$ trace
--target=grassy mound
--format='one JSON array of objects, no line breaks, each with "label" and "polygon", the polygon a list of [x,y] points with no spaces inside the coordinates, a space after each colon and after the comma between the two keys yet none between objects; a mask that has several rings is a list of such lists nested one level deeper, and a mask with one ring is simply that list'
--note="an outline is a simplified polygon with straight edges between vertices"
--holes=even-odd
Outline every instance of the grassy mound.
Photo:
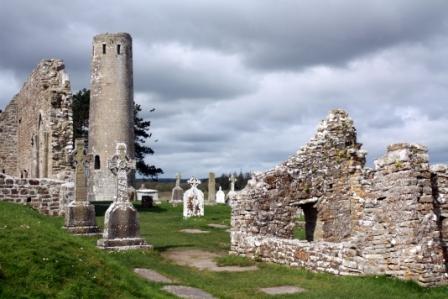
[{"label": "grassy mound", "polygon": [[0,203],[0,298],[55,298],[143,298],[166,298],[156,287],[150,285],[139,279],[128,269],[121,265],[108,253],[96,249],[93,238],[83,238],[70,235],[61,229],[63,219],[43,216],[30,208],[8,203]]}]

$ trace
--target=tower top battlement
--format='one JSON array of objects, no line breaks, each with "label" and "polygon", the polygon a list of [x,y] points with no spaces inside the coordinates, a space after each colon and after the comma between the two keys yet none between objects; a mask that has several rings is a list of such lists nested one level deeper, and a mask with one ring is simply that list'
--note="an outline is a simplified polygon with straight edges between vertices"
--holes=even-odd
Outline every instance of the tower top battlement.
[{"label": "tower top battlement", "polygon": [[112,40],[123,39],[127,40],[132,41],[132,38],[130,34],[128,33],[122,32],[118,32],[120,33],[105,33],[96,35],[93,39],[94,43],[101,42],[106,42]]}]

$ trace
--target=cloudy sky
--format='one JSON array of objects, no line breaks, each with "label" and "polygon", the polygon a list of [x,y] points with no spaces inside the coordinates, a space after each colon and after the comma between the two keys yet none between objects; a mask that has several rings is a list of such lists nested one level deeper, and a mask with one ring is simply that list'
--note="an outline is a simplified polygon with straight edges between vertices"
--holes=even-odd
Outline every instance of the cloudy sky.
[{"label": "cloudy sky", "polygon": [[147,112],[143,115],[152,121],[153,137],[149,143],[157,153],[147,159],[165,171],[164,177],[172,177],[178,171],[185,177],[193,175],[204,177],[210,171],[217,172],[265,170],[286,159],[312,136],[320,120],[333,108],[345,108],[354,119],[360,141],[368,152],[369,162],[383,154],[387,144],[398,142],[422,143],[429,147],[431,162],[448,162],[448,0],[386,0],[382,1],[336,0],[303,1],[291,0],[222,0],[82,1],[37,0],[33,1],[0,0],[0,110],[4,107],[19,89],[41,58],[57,57],[65,60],[74,92],[89,85],[91,41],[95,34],[106,32],[128,32],[133,36],[135,99]]}]

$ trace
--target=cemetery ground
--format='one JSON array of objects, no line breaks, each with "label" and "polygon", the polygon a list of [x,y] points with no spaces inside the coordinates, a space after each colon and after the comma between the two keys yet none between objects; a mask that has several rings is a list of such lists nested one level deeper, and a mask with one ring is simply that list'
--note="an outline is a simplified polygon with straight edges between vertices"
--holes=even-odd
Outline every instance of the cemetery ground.
[{"label": "cemetery ground", "polygon": [[[229,234],[225,227],[210,227],[209,224],[230,225],[230,208],[224,205],[206,206],[205,217],[182,220],[182,206],[173,207],[167,203],[148,209],[141,209],[138,204],[141,234],[148,242],[154,246],[153,250],[139,250],[123,252],[104,251],[96,248],[97,237],[80,237],[71,235],[62,229],[63,218],[43,216],[28,207],[9,203],[0,202],[0,298],[176,298],[161,290],[166,284],[149,282],[132,272],[136,268],[145,268],[153,270],[171,279],[173,285],[181,285],[199,288],[218,298],[370,298],[448,298],[448,287],[423,288],[412,282],[406,282],[382,276],[362,277],[344,277],[321,273],[315,273],[299,268],[289,268],[285,266],[253,261],[239,257],[226,257],[229,247]],[[218,264],[224,266],[256,266],[259,270],[240,272],[216,272],[178,264],[166,258],[166,253],[178,250],[204,250],[223,257],[217,259]],[[286,285],[299,287],[306,290],[299,294],[270,296],[263,293],[258,289]],[[101,226],[106,205],[99,205],[97,223]],[[184,229],[195,229],[209,232],[200,234],[189,234],[180,231]],[[297,231],[296,236],[303,236],[303,232]]]}]

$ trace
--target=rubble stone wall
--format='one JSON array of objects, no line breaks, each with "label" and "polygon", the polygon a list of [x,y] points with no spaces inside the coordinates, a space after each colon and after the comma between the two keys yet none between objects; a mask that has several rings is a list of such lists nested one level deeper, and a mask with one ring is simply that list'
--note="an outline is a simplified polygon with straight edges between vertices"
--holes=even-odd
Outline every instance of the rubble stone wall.
[{"label": "rubble stone wall", "polygon": [[[238,193],[232,209],[231,252],[267,261],[305,267],[310,269],[345,275],[362,274],[388,274],[404,279],[412,279],[425,286],[447,283],[446,249],[442,234],[447,230],[444,215],[445,205],[439,203],[445,199],[448,185],[447,167],[440,166],[432,172],[429,167],[427,149],[423,146],[411,144],[397,144],[389,146],[386,155],[375,162],[375,171],[364,167],[366,154],[356,140],[356,131],[347,113],[341,110],[334,110],[320,125],[314,138],[285,162],[269,171],[255,174],[244,190]],[[305,214],[307,241],[292,240],[298,207],[302,208]]]},{"label": "rubble stone wall", "polygon": [[63,179],[68,178],[72,172],[69,162],[68,155],[73,147],[72,98],[68,76],[64,70],[64,63],[58,59],[42,60],[32,73],[12,102],[13,107],[9,107],[1,114],[0,123],[0,140],[5,141],[0,144],[0,154],[7,152],[17,157],[4,159],[0,168],[4,168],[7,174],[18,177],[50,178]]},{"label": "rubble stone wall", "polygon": [[27,205],[39,211],[40,213],[53,216],[61,216],[65,214],[65,209],[69,202],[73,200],[74,192],[74,185],[75,184],[53,179],[19,178],[3,174],[0,174],[0,201],[7,201]]}]

